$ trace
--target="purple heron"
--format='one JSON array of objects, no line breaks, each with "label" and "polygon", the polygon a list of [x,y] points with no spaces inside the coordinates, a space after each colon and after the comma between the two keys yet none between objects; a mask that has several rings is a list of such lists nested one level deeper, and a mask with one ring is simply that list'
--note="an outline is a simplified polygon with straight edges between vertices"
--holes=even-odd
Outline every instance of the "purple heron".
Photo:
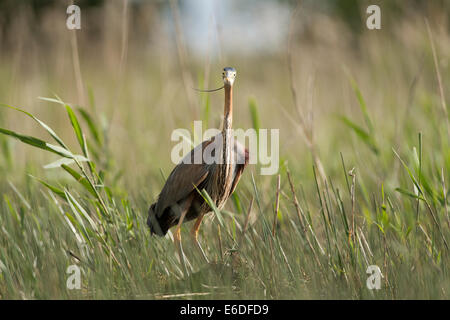
[{"label": "purple heron", "polygon": [[[222,208],[235,189],[248,162],[249,157],[248,150],[232,137],[233,97],[233,86],[236,76],[236,69],[229,67],[225,67],[222,75],[224,86],[216,90],[224,88],[225,94],[224,114],[223,127],[221,133],[203,142],[190,151],[173,170],[169,176],[156,202],[151,205],[147,222],[152,234],[164,236],[171,227],[176,226],[174,237],[174,241],[184,268],[187,273],[181,242],[181,227],[182,223],[196,219],[191,231],[195,243],[208,263],[208,260],[198,240],[198,232],[204,215],[213,211],[198,191],[205,189],[218,208]],[[205,150],[210,150],[212,155],[217,155],[219,160],[212,163],[202,158],[201,163],[194,162],[194,156],[199,150],[202,155]]]}]

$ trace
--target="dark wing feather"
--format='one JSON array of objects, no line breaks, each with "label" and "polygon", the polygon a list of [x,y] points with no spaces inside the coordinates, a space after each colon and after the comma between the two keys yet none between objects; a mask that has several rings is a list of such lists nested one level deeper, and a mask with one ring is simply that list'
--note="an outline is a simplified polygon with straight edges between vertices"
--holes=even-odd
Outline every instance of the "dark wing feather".
[{"label": "dark wing feather", "polygon": [[[184,199],[200,184],[208,177],[210,166],[205,164],[187,164],[182,162],[175,167],[169,176],[158,198],[155,210],[157,217],[161,216],[166,208]],[[190,155],[193,163],[194,150],[198,147],[205,148],[212,140],[205,141],[190,152]]]}]

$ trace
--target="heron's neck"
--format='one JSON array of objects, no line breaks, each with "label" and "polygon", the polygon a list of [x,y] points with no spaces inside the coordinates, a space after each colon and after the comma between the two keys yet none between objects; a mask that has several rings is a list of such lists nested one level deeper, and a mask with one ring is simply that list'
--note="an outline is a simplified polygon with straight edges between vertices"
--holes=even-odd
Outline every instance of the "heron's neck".
[{"label": "heron's neck", "polygon": [[230,168],[231,160],[231,155],[232,125],[232,107],[233,109],[232,100],[232,86],[228,85],[225,85],[225,96],[224,115],[223,130],[222,128],[223,145],[222,160],[223,160],[221,168],[222,168],[222,179],[227,181],[226,177],[230,176],[229,172]]},{"label": "heron's neck", "polygon": [[232,95],[232,86],[228,85],[225,85],[225,96],[224,115],[223,132],[226,132],[227,129],[231,129],[232,127],[232,114],[233,110]]}]

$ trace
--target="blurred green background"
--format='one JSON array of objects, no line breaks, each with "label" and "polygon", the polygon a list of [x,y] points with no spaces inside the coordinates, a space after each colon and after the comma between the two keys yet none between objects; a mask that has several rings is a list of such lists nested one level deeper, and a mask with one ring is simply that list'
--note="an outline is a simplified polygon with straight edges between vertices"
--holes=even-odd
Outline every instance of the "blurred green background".
[{"label": "blurred green background", "polygon": [[[450,2],[442,0],[424,1],[362,1],[350,0],[304,1],[294,16],[297,1],[75,1],[81,7],[81,30],[66,29],[66,8],[72,1],[26,1],[0,0],[0,103],[11,105],[30,112],[55,130],[75,154],[82,153],[64,107],[38,98],[57,96],[71,105],[80,119],[98,175],[93,175],[102,198],[116,218],[99,222],[103,234],[88,231],[90,253],[84,253],[63,216],[72,210],[67,199],[58,200],[30,174],[72,194],[89,215],[95,216],[104,210],[65,170],[43,168],[60,157],[31,147],[4,135],[0,136],[0,226],[0,298],[163,298],[185,293],[187,298],[449,298],[448,251],[445,240],[449,241],[448,188],[450,163],[449,130],[447,106],[450,78]],[[200,94],[192,88],[215,88],[221,84],[221,73],[224,66],[236,67],[234,128],[280,128],[280,163],[281,187],[276,238],[271,237],[277,176],[259,176],[259,165],[248,166],[235,193],[226,206],[225,224],[219,232],[217,219],[207,218],[201,232],[202,242],[215,267],[206,268],[198,257],[189,255],[194,275],[189,282],[181,279],[179,265],[170,238],[150,238],[145,222],[148,206],[154,202],[174,164],[170,160],[172,130],[179,128],[192,129],[193,120],[203,120],[205,127],[221,128],[223,93]],[[48,141],[51,137],[27,116],[6,108],[0,108],[0,127]],[[65,289],[65,267],[78,261],[66,252],[70,251],[96,267],[84,275],[88,281],[80,292]],[[382,290],[376,294],[365,289],[366,268],[370,264],[378,264],[385,276]],[[366,29],[366,8],[373,3],[381,7],[381,30]],[[289,170],[304,217],[312,225],[308,232],[300,227],[287,174]],[[355,214],[358,236],[352,240],[345,220]],[[255,200],[248,233],[242,231],[251,199]],[[347,172],[355,167],[354,197],[351,178]],[[187,252],[191,252],[188,230],[184,230]]]}]

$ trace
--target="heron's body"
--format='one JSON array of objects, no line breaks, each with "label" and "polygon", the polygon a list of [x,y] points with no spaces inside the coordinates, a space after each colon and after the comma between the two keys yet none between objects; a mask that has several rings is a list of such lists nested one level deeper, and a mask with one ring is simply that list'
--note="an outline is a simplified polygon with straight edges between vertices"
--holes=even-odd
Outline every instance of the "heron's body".
[{"label": "heron's body", "polygon": [[[208,260],[197,239],[198,231],[204,215],[212,210],[199,192],[205,190],[220,210],[234,190],[248,161],[248,151],[240,144],[232,138],[232,114],[233,109],[232,96],[232,90],[237,71],[233,68],[224,68],[223,77],[225,93],[224,118],[222,132],[194,148],[173,170],[167,180],[156,202],[151,205],[147,222],[152,232],[163,237],[172,226],[177,226],[174,239],[176,245],[186,273],[187,271],[181,244],[181,224],[189,220],[197,219],[192,229],[192,234],[197,245],[201,251],[206,261]],[[199,153],[203,161],[196,161]]]},{"label": "heron's body", "polygon": [[[230,190],[222,197],[219,196],[220,193],[215,182],[215,178],[219,173],[221,164],[208,164],[204,163],[198,164],[194,164],[194,155],[200,148],[203,154],[204,149],[208,146],[216,150],[220,150],[220,143],[216,143],[221,139],[221,133],[195,147],[173,170],[167,180],[156,202],[150,206],[148,223],[151,229],[151,232],[162,236],[166,234],[168,230],[179,222],[181,212],[177,208],[186,208],[187,202],[190,202],[183,222],[191,221],[211,211],[211,209],[196,189],[201,190],[205,189],[220,210],[223,207],[226,201],[235,189],[243,171],[248,162],[248,151],[237,141],[234,142],[231,157],[237,160],[230,163],[231,181]],[[159,231],[158,226],[155,222],[159,223],[160,229]]]}]

